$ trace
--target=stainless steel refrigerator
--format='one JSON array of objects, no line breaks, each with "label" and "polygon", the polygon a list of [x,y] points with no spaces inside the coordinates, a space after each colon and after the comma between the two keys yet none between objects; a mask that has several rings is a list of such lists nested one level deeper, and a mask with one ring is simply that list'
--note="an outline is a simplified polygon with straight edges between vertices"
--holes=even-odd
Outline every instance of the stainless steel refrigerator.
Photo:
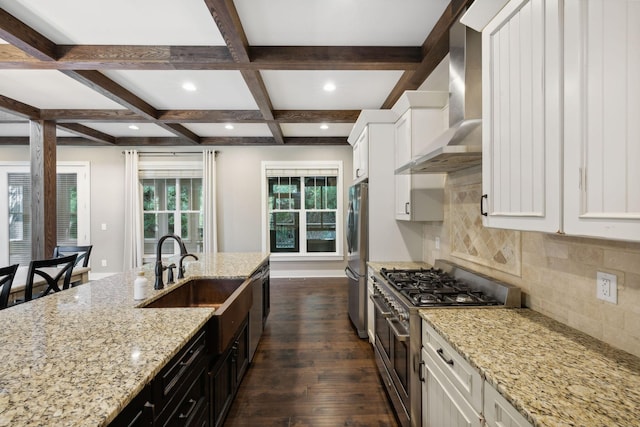
[{"label": "stainless steel refrigerator", "polygon": [[368,241],[368,184],[365,182],[349,187],[349,200],[346,223],[347,257],[348,262],[345,272],[349,280],[348,297],[348,310],[349,316],[360,338],[367,338],[367,282],[366,269]]}]

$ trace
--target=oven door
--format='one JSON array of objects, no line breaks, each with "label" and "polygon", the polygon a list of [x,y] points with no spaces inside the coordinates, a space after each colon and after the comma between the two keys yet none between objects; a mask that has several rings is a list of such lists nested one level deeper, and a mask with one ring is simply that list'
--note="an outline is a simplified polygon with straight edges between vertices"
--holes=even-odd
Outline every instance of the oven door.
[{"label": "oven door", "polygon": [[402,425],[409,425],[410,418],[409,413],[410,406],[409,393],[410,374],[409,333],[388,308],[380,295],[372,295],[371,298],[374,304],[375,340],[375,349],[377,364],[382,365],[381,374],[388,392]]}]

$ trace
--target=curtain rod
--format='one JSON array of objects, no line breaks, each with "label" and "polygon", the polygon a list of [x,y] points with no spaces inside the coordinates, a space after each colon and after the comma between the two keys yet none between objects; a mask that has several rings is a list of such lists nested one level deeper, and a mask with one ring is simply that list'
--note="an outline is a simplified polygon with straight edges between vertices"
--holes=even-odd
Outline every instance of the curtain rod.
[{"label": "curtain rod", "polygon": [[[160,151],[156,152],[150,151],[141,151],[137,153],[140,156],[150,155],[157,156],[165,156],[186,155],[184,156],[193,155],[200,155],[203,153],[200,151],[186,151],[182,152],[178,151],[179,152],[173,151]],[[214,155],[218,155],[219,151],[214,151]],[[125,151],[122,151],[121,154],[125,154]]]}]

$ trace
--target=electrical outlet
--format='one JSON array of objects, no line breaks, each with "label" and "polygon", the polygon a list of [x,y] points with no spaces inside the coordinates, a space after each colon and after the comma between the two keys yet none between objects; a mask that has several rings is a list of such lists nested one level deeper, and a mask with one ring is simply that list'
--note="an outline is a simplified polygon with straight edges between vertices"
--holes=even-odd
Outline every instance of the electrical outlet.
[{"label": "electrical outlet", "polygon": [[101,262],[101,266],[103,267],[107,267],[107,261],[106,259],[102,259]]},{"label": "electrical outlet", "polygon": [[106,223],[102,223],[101,226],[101,230],[105,231],[106,229],[107,231],[107,225]]},{"label": "electrical outlet", "polygon": [[440,249],[440,239],[439,237],[435,237],[435,249],[438,250]]},{"label": "electrical outlet", "polygon": [[596,294],[597,298],[617,305],[617,275],[601,272],[597,272],[597,285]]}]

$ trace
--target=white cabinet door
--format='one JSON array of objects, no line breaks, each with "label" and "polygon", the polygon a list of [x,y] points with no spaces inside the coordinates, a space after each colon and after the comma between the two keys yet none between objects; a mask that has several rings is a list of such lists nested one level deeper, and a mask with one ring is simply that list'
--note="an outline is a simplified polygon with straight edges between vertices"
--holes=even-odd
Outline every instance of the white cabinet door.
[{"label": "white cabinet door", "polygon": [[422,384],[422,394],[423,398],[422,409],[422,414],[423,426],[430,427],[481,427],[481,417],[450,383],[446,377],[433,362],[430,357],[424,349],[422,349],[422,361],[424,368],[424,380]]},{"label": "white cabinet door", "polygon": [[628,240],[640,240],[640,47],[640,0],[565,0],[565,46],[564,50],[565,84],[564,135],[565,157],[565,199],[564,216],[565,232],[569,234]]},{"label": "white cabinet door", "polygon": [[365,127],[353,146],[353,177],[354,183],[362,181],[368,177],[369,153],[369,132],[368,127]]},{"label": "white cabinet door", "polygon": [[[395,210],[396,220],[415,221],[439,221],[443,220],[444,174],[401,174],[395,176]],[[422,108],[407,110],[395,124],[395,169],[406,164],[417,154],[421,154],[431,140],[444,131],[444,125],[441,108]]]},{"label": "white cabinet door", "polygon": [[484,414],[486,425],[490,427],[530,427],[533,425],[509,403],[495,388],[485,381],[484,384]]},{"label": "white cabinet door", "polygon": [[485,226],[503,228],[552,232],[560,231],[561,193],[561,116],[562,95],[561,78],[561,38],[560,5],[558,0],[511,0],[485,28],[482,35],[483,71],[483,198],[480,202]]}]

